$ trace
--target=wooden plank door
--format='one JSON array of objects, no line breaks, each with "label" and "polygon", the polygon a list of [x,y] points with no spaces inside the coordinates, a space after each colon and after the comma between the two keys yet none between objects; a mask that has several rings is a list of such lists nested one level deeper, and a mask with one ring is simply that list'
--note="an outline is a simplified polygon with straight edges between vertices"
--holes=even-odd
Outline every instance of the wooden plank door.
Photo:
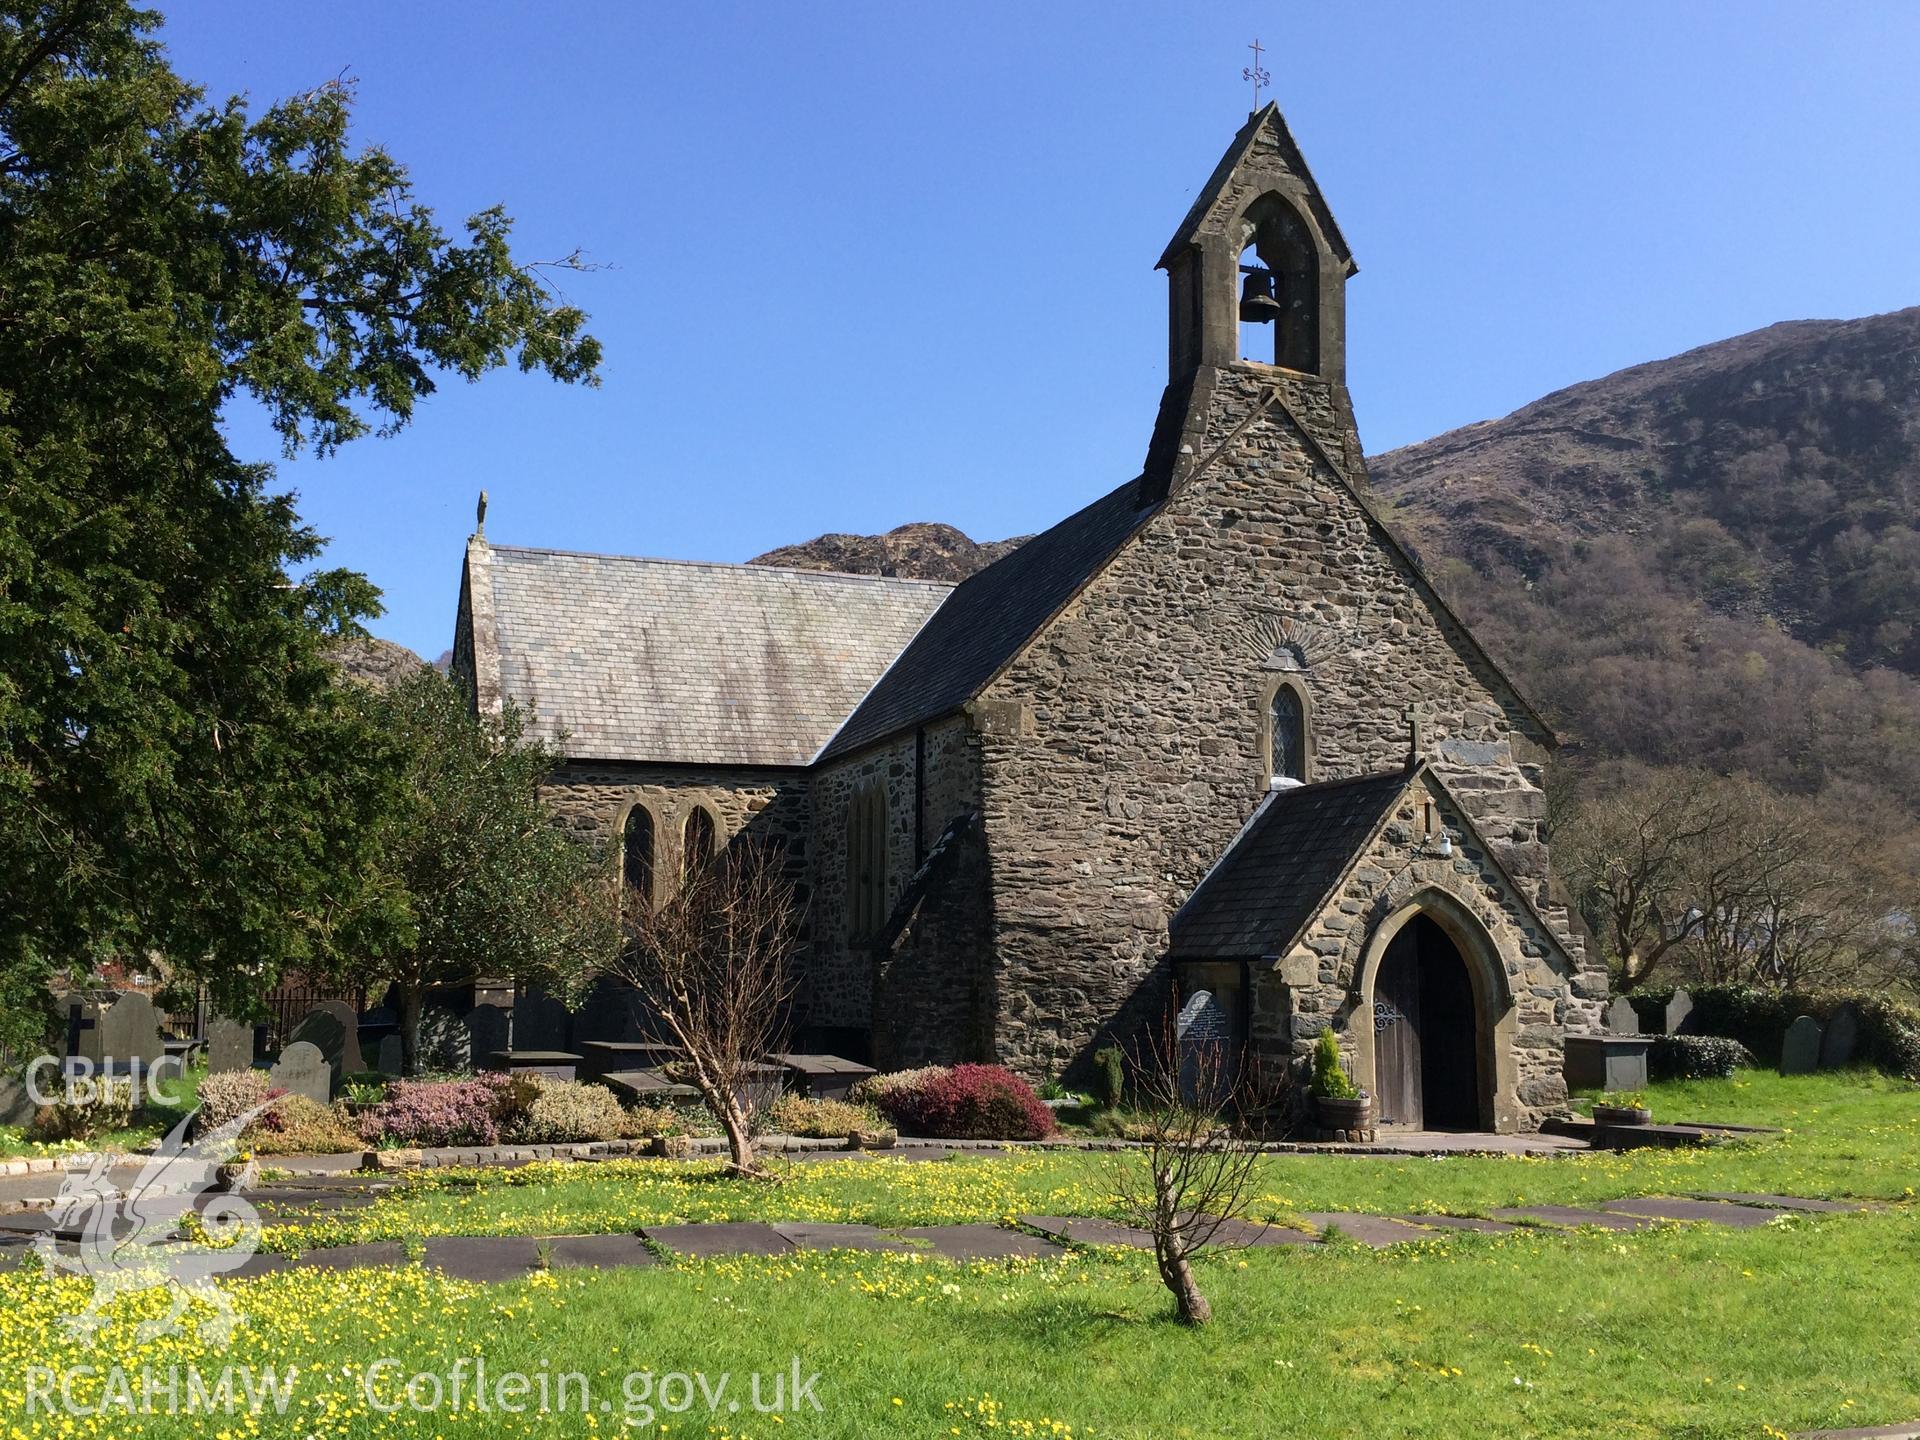
[{"label": "wooden plank door", "polygon": [[1373,1014],[1376,1081],[1375,1113],[1377,1123],[1424,1128],[1422,1097],[1422,1067],[1419,945],[1416,925],[1405,925],[1390,943],[1375,980]]}]

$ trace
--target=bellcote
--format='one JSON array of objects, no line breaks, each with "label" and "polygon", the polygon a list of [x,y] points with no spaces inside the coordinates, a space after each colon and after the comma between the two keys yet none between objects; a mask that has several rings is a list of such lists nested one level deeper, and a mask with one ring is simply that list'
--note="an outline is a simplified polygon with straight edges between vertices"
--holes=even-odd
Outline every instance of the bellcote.
[{"label": "bellcote", "polygon": [[1216,167],[1157,265],[1169,274],[1170,383],[1177,386],[1203,367],[1221,367],[1245,360],[1312,375],[1342,387],[1345,381],[1344,285],[1357,268],[1337,224],[1275,104],[1270,103],[1249,117]]}]

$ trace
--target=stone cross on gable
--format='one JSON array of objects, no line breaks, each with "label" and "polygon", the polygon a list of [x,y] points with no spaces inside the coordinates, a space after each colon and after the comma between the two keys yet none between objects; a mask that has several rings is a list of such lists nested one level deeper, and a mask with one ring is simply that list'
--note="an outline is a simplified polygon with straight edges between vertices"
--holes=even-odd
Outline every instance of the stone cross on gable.
[{"label": "stone cross on gable", "polygon": [[1416,704],[1409,704],[1403,713],[1409,728],[1409,766],[1417,764],[1424,758],[1428,740],[1426,718],[1421,707]]}]

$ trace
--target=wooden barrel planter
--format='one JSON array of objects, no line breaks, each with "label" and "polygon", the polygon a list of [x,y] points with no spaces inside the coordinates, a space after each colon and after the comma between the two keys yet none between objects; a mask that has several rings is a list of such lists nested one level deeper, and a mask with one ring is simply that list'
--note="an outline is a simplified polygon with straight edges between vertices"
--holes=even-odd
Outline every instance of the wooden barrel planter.
[{"label": "wooden barrel planter", "polygon": [[1592,1107],[1592,1118],[1597,1125],[1608,1126],[1637,1126],[1649,1124],[1652,1118],[1650,1109],[1643,1107],[1619,1106],[1597,1103]]},{"label": "wooden barrel planter", "polygon": [[1354,1098],[1314,1097],[1316,1119],[1325,1139],[1345,1141],[1364,1141],[1373,1138],[1373,1101],[1371,1096],[1364,1095]]}]

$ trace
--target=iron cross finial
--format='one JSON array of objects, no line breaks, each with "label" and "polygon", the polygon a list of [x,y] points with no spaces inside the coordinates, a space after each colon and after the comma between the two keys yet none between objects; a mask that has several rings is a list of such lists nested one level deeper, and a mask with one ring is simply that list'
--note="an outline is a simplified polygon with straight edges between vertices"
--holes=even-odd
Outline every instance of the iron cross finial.
[{"label": "iron cross finial", "polygon": [[1272,80],[1270,74],[1260,66],[1260,58],[1263,52],[1263,48],[1257,38],[1247,47],[1254,52],[1254,62],[1251,66],[1243,68],[1243,78],[1251,82],[1253,89],[1253,108],[1256,113],[1260,107],[1260,90]]}]

